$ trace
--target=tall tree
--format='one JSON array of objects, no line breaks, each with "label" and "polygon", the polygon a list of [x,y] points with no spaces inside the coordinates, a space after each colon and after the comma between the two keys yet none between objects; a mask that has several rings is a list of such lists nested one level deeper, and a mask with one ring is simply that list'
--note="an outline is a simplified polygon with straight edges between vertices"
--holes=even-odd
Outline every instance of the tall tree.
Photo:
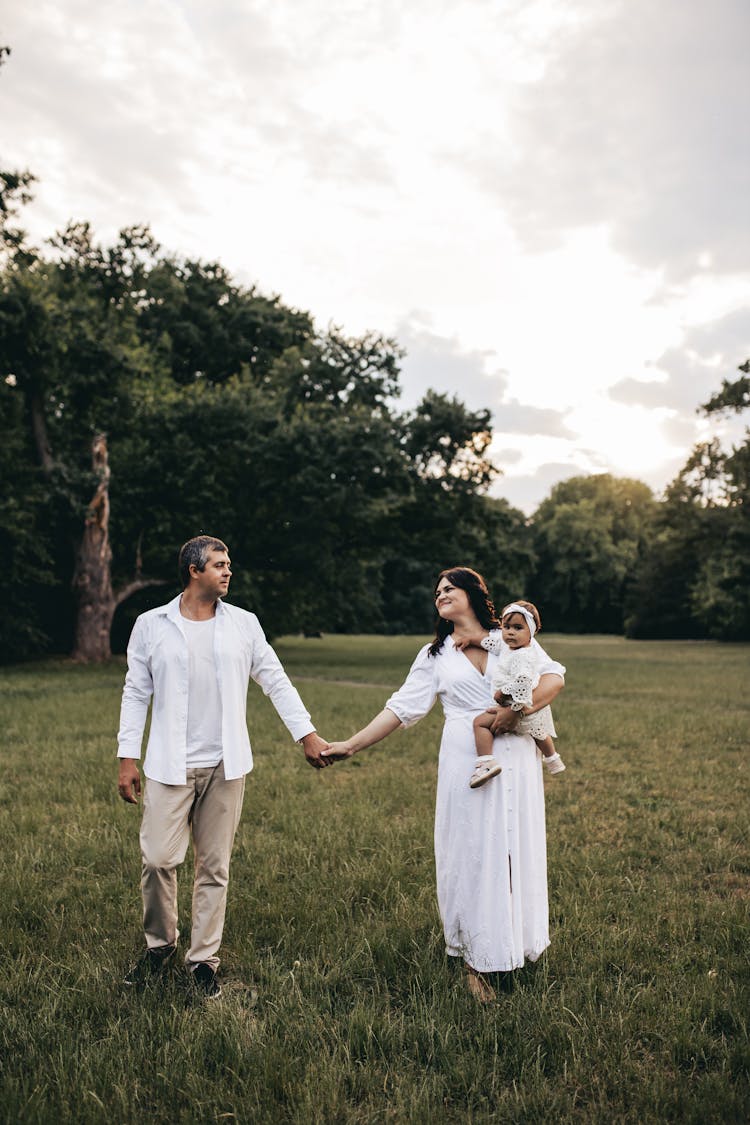
[{"label": "tall tree", "polygon": [[640,481],[602,474],[587,477],[574,477],[555,486],[533,515],[532,524],[536,563],[531,592],[542,608],[547,626],[568,631],[621,633],[626,592],[639,556],[652,530],[656,504],[650,489]]},{"label": "tall tree", "polygon": [[[726,452],[715,443],[709,449],[701,472],[715,485],[706,512],[708,539],[708,548],[692,590],[693,611],[709,636],[735,640],[750,638],[750,431],[746,428],[744,441]],[[750,407],[750,359],[738,368],[742,374],[734,380],[724,380],[721,389],[701,409],[707,415],[742,412]]]},{"label": "tall tree", "polygon": [[[69,576],[75,596],[75,654],[82,659],[104,660],[109,654],[107,613],[110,619],[120,593],[112,593],[108,531],[109,477],[104,434],[120,434],[132,418],[130,386],[149,372],[148,357],[136,336],[137,295],[144,259],[154,248],[144,231],[125,231],[109,252],[95,246],[87,224],[68,227],[54,242],[55,257],[47,258],[32,252],[17,253],[4,272],[0,292],[0,363],[10,379],[34,450],[52,514],[51,535],[58,576]],[[65,592],[61,592],[60,617],[67,617]]]},{"label": "tall tree", "polygon": [[[729,640],[750,638],[750,443],[746,428],[745,441],[726,452],[716,437],[695,447],[675,480],[670,484],[658,512],[653,538],[639,565],[628,608],[626,627],[629,636],[710,637]],[[724,381],[720,390],[699,409],[708,416],[728,412],[740,413],[750,405],[750,361],[740,366],[741,377]]]}]

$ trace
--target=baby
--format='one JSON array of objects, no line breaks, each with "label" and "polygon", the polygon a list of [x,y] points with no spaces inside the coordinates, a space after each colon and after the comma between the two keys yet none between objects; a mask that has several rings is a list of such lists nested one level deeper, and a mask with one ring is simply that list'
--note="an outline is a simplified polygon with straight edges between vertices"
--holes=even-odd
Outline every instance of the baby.
[{"label": "baby", "polygon": [[[486,650],[499,655],[492,679],[492,694],[498,703],[523,713],[525,707],[533,707],[532,692],[539,682],[538,661],[532,638],[541,626],[540,616],[535,606],[526,600],[509,604],[504,610],[501,619],[501,630],[482,639],[481,644]],[[556,734],[549,705],[532,714],[523,716],[515,730],[533,737],[543,756],[543,764],[552,775],[561,772],[567,767],[555,749],[553,739]],[[469,783],[472,788],[479,787],[501,772],[501,767],[492,754],[493,734],[490,728],[495,717],[494,712],[483,712],[473,722],[476,744],[477,762]]]}]

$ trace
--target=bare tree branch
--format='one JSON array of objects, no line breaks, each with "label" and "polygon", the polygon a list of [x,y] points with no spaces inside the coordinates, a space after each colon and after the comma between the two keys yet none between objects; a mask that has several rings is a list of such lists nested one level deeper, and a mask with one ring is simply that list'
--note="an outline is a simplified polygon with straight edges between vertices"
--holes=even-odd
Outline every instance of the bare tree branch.
[{"label": "bare tree branch", "polygon": [[128,598],[133,594],[144,588],[167,585],[166,581],[162,579],[148,578],[139,577],[134,579],[123,586],[114,594],[114,603],[116,607],[123,603]]}]

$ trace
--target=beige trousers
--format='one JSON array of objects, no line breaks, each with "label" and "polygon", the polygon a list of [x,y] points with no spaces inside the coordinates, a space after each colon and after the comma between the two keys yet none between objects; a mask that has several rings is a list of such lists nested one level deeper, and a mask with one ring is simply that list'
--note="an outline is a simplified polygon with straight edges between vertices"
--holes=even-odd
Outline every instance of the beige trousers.
[{"label": "beige trousers", "polygon": [[245,778],[226,781],[223,762],[214,767],[188,769],[185,785],[166,785],[153,780],[146,780],[141,832],[143,917],[147,948],[156,948],[176,943],[179,936],[177,925],[177,868],[185,858],[189,838],[192,833],[195,862],[191,940],[186,957],[188,969],[204,961],[216,970],[225,917],[230,855],[242,808]]}]

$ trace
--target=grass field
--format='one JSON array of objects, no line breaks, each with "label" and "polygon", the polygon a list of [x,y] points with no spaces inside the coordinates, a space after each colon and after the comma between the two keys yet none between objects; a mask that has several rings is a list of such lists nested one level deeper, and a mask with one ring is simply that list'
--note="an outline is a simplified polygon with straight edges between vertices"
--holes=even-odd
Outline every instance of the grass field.
[{"label": "grass field", "polygon": [[[319,772],[309,769],[260,691],[250,688],[250,727],[256,757],[234,855],[222,968],[229,982],[220,1001],[200,1007],[187,1001],[182,973],[141,997],[124,992],[119,979],[140,946],[138,811],[117,799],[114,745],[124,664],[84,669],[62,661],[7,668],[0,673],[2,752],[0,811],[2,954],[0,965],[0,1120],[11,1123],[341,1122],[746,1122],[750,1117],[750,843],[748,681],[750,647],[548,636],[547,649],[568,665],[568,687],[554,707],[567,773],[546,780],[552,945],[539,963],[521,970],[491,1008],[478,1007],[444,956],[434,894],[432,824],[440,718],[438,712],[350,762]],[[283,638],[276,646],[324,736],[344,737],[377,711],[404,675],[418,646],[418,638]],[[188,922],[190,862],[181,871],[181,914]]]}]

